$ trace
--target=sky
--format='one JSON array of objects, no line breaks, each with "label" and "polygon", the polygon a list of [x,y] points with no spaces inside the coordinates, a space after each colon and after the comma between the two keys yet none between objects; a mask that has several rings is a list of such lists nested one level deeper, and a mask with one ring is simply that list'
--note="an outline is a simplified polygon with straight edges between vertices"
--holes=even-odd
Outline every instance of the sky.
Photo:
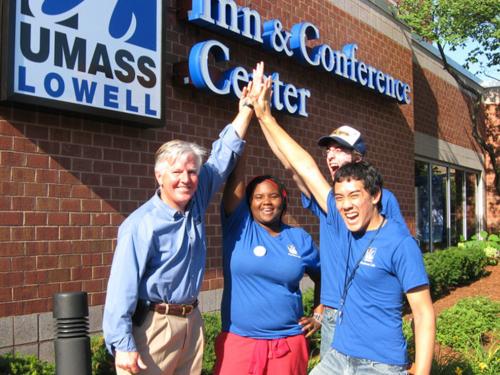
[{"label": "sky", "polygon": [[[500,72],[498,72],[498,67],[494,68],[490,68],[486,70],[487,75],[492,76],[490,77],[482,74],[478,74],[475,72],[479,71],[479,64],[475,64],[470,67],[469,71],[475,75],[483,81],[482,86],[500,86]],[[463,49],[458,49],[458,47],[456,51],[451,51],[445,47],[446,54],[450,57],[456,62],[462,66],[465,61],[466,56],[467,58],[468,51],[472,50],[477,44],[469,43],[467,47]],[[493,76],[496,80],[492,78]],[[485,61],[485,59],[482,60]]]}]

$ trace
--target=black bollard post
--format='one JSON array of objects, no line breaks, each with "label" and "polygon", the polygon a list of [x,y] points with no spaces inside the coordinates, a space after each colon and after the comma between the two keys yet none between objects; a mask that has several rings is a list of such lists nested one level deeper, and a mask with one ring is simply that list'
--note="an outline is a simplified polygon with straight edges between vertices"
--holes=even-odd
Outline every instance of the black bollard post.
[{"label": "black bollard post", "polygon": [[88,305],[86,292],[72,292],[68,293],[59,293],[54,295],[53,310],[53,315],[55,322],[56,337],[54,342],[55,348],[56,375],[91,375],[91,360],[90,343],[88,321]]}]

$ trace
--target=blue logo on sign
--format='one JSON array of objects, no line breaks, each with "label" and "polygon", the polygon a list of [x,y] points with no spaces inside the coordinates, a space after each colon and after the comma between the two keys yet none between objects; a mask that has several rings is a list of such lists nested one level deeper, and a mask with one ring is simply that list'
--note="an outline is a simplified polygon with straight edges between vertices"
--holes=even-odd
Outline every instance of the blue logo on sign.
[{"label": "blue logo on sign", "polygon": [[[109,21],[109,32],[112,37],[116,39],[120,39],[126,35],[132,34],[125,42],[154,51],[156,51],[156,29],[157,11],[156,0],[118,0]],[[63,1],[57,0],[44,0],[41,9],[43,13],[50,16],[61,15],[75,8],[86,0],[67,0]],[[58,23],[78,30],[78,13],[63,21]]]}]

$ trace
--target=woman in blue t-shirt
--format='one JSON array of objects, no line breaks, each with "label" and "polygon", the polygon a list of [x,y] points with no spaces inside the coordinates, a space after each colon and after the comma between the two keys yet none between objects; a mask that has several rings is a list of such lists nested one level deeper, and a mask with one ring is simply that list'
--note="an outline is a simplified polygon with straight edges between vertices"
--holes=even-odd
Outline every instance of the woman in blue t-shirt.
[{"label": "woman in blue t-shirt", "polygon": [[254,177],[245,188],[244,183],[244,160],[240,160],[227,183],[224,191],[221,212],[223,231],[223,257],[224,287],[221,310],[222,318],[222,331],[216,341],[216,352],[217,358],[215,374],[294,374],[299,375],[307,373],[308,349],[306,338],[321,326],[313,317],[303,317],[302,293],[298,285],[306,272],[319,285],[319,253],[310,235],[302,229],[285,224],[282,219],[287,205],[287,193],[280,181],[269,175]]}]

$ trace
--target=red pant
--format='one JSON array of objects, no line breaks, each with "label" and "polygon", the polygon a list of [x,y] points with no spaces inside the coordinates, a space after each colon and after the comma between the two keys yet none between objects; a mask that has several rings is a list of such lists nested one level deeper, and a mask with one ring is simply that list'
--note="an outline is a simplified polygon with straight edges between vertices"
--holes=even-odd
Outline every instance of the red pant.
[{"label": "red pant", "polygon": [[281,339],[256,339],[244,337],[227,332],[221,332],[216,339],[215,347],[217,360],[214,375],[221,375],[306,375],[308,362],[308,345],[304,335],[299,335],[288,337]]}]

